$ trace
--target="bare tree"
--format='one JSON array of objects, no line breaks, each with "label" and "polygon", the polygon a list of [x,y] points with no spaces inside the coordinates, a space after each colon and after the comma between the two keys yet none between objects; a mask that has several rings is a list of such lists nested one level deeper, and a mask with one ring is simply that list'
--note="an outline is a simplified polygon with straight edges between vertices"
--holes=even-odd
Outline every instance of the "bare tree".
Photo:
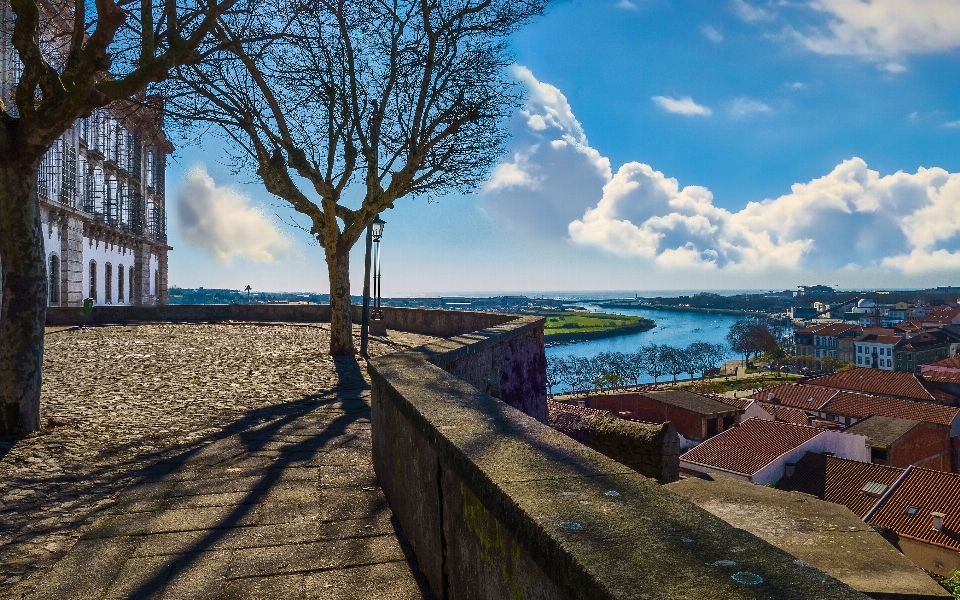
[{"label": "bare tree", "polygon": [[[521,103],[521,92],[505,73],[512,60],[506,37],[530,18],[541,13],[549,0],[362,0],[320,0],[310,3],[276,0],[278,19],[259,14],[255,19],[225,21],[216,32],[225,49],[216,58],[181,69],[182,95],[176,94],[176,113],[218,125],[238,150],[237,167],[254,169],[266,188],[308,219],[307,229],[324,250],[330,289],[332,354],[353,354],[348,253],[377,215],[405,196],[438,196],[451,191],[470,191],[480,185],[503,151],[506,132],[501,122]],[[358,206],[350,208],[343,198],[352,194],[360,197]]]},{"label": "bare tree", "polygon": [[555,356],[548,356],[546,366],[546,382],[551,398],[553,395],[553,388],[562,384],[568,382],[570,369],[568,363],[564,358]]},{"label": "bare tree", "polygon": [[664,358],[664,346],[651,343],[643,348],[643,355],[645,372],[653,378],[656,384],[658,378],[666,373]]},{"label": "bare tree", "polygon": [[131,100],[151,84],[164,79],[171,68],[197,59],[197,48],[206,41],[218,17],[236,5],[237,0],[141,0],[137,2],[106,0],[0,0],[0,62],[5,68],[0,75],[0,197],[0,264],[2,268],[2,304],[0,308],[0,436],[22,434],[38,429],[47,281],[38,186],[38,170],[45,153],[80,117],[89,116],[94,109],[116,102]]}]

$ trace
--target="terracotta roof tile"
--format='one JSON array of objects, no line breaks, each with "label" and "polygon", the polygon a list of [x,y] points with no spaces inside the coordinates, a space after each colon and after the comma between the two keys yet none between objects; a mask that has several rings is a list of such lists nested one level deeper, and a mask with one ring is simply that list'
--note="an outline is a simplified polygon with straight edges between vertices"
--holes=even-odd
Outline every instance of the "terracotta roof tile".
[{"label": "terracotta roof tile", "polygon": [[861,342],[883,344],[893,345],[895,346],[903,340],[903,336],[897,335],[866,334],[856,339],[856,341]]},{"label": "terracotta roof tile", "polygon": [[809,425],[810,417],[804,410],[787,406],[765,403],[760,401],[759,405],[779,421],[802,425]]},{"label": "terracotta roof tile", "polygon": [[[960,372],[956,371],[948,371],[930,370],[922,373],[924,380],[934,383],[947,383],[960,384]],[[935,391],[934,394],[936,396]]]},{"label": "terracotta roof tile", "polygon": [[726,430],[707,440],[680,456],[680,460],[751,476],[783,454],[824,433],[821,429],[776,421],[752,418],[734,428]]},{"label": "terracotta roof tile", "polygon": [[949,369],[956,369],[960,370],[960,357],[948,357],[934,362],[926,366],[933,367],[941,367]]},{"label": "terracotta roof tile", "polygon": [[[869,520],[869,524],[893,529],[898,535],[945,547],[960,552],[960,475],[914,467],[898,487]],[[931,512],[937,512],[945,514],[943,531],[932,530]],[[912,516],[907,514],[907,509],[912,506],[917,507],[916,515]]]},{"label": "terracotta roof tile", "polygon": [[932,423],[950,427],[960,412],[960,408],[894,398],[841,391],[820,410],[825,413],[862,419],[875,415]]},{"label": "terracotta roof tile", "polygon": [[809,385],[866,393],[927,401],[935,401],[934,395],[924,387],[919,379],[912,373],[907,372],[889,371],[860,367],[810,380],[805,383]]},{"label": "terracotta roof tile", "polygon": [[865,483],[874,482],[888,486],[895,482],[903,471],[902,469],[861,462],[808,452],[797,462],[793,476],[781,478],[774,487],[783,490],[803,492],[821,499],[846,506],[861,518],[877,503],[879,497],[868,495],[862,491]]},{"label": "terracotta roof tile", "polygon": [[[806,410],[816,411],[838,393],[837,390],[821,387],[802,384],[785,384],[765,389],[755,393],[750,397],[761,402],[778,404]],[[771,402],[769,395],[774,394],[775,402]]]}]

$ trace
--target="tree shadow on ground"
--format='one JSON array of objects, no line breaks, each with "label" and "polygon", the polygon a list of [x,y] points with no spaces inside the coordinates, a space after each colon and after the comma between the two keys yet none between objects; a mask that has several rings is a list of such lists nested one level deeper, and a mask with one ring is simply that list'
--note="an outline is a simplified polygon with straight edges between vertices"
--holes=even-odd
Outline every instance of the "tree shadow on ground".
[{"label": "tree shadow on ground", "polygon": [[[238,434],[245,452],[258,452],[269,446],[275,451],[279,443],[279,457],[260,474],[260,480],[251,492],[215,529],[198,541],[173,564],[159,570],[142,585],[132,597],[148,596],[148,589],[155,589],[188,567],[205,551],[214,546],[231,527],[239,524],[275,486],[283,472],[308,454],[320,450],[335,437],[344,435],[353,423],[370,419],[369,404],[360,397],[369,389],[359,363],[353,355],[333,358],[338,381],[331,389],[323,389],[294,401],[271,405],[250,411],[213,434],[190,443],[135,457],[122,462],[110,463],[82,477],[67,475],[43,478],[52,482],[67,496],[83,499],[83,505],[101,504],[126,485],[128,490],[158,482],[184,466],[212,444]],[[34,529],[19,534],[8,543],[6,551],[14,545],[27,545],[54,534],[82,529],[92,516],[99,518],[115,505],[103,505],[94,515],[87,511],[64,518],[54,525]],[[335,409],[339,414],[325,423],[322,433],[299,441],[286,443],[281,434],[284,427],[312,412]],[[11,450],[22,438],[0,440],[0,458]],[[4,506],[7,511],[29,510],[29,502],[16,500]],[[420,573],[409,547],[401,542],[413,573]],[[115,449],[108,454],[119,454],[140,442],[136,440]],[[85,481],[97,481],[97,485],[75,490]],[[43,571],[34,568],[26,574],[32,578]],[[7,481],[16,488],[18,482]]]}]

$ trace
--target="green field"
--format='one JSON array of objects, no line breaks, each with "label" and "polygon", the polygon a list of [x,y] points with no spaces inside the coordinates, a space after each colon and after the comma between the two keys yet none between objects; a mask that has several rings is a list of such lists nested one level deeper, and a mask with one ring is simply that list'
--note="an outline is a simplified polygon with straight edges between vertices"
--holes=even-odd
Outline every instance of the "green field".
[{"label": "green field", "polygon": [[610,335],[615,335],[619,333],[627,333],[653,327],[653,322],[642,317],[597,313],[555,312],[539,313],[546,318],[545,330],[544,335],[546,340],[559,337],[568,338],[583,335],[588,337]]}]

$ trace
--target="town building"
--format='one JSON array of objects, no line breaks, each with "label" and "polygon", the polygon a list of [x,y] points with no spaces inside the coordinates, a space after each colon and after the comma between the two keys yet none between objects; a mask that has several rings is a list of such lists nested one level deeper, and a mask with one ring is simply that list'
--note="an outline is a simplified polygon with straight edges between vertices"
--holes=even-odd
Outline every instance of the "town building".
[{"label": "town building", "polygon": [[588,397],[585,402],[588,408],[608,411],[623,418],[655,423],[672,422],[682,438],[681,443],[691,446],[737,425],[742,409],[728,405],[711,398],[683,390],[656,390],[637,393],[616,393],[602,394]]},{"label": "town building", "polygon": [[867,447],[871,450],[871,463],[897,467],[918,466],[940,471],[951,471],[951,455],[950,430],[941,426],[909,419],[904,419],[879,415],[872,415],[846,428],[844,432],[867,436]]},{"label": "town building", "polygon": [[841,339],[854,340],[862,335],[862,330],[861,326],[845,323],[835,323],[826,326],[817,328],[813,333],[813,355],[817,360],[828,356],[846,362],[853,362],[844,358],[844,353],[840,343]]},{"label": "town building", "polygon": [[957,400],[956,396],[926,381],[916,373],[895,371],[891,372],[865,368],[855,368],[805,381],[806,385],[829,388],[924,402],[932,402],[944,404],[955,404]]},{"label": "town building", "polygon": [[856,365],[878,369],[891,371],[895,369],[894,348],[903,340],[902,336],[870,333],[857,338],[854,342],[855,349]]},{"label": "town building", "polygon": [[[142,96],[95,111],[89,116],[79,120],[52,145],[39,168],[38,183],[48,278],[48,305],[53,306],[80,306],[87,297],[99,305],[149,305],[166,303],[167,289],[167,244],[164,176],[167,156],[174,149],[164,133],[161,99]],[[12,106],[12,95],[22,67],[8,36],[0,36],[0,95],[7,106]],[[14,17],[9,5],[1,3],[0,22],[9,23]]]},{"label": "town building", "polygon": [[813,427],[760,419],[749,419],[735,428],[723,432],[707,440],[680,456],[680,470],[689,474],[719,474],[762,485],[776,483],[784,474],[785,465],[796,462],[807,452],[829,452],[842,457],[860,461],[869,461],[870,453],[866,446],[866,437]]},{"label": "town building", "polygon": [[896,370],[917,373],[921,372],[922,365],[928,364],[947,357],[949,355],[950,343],[947,335],[937,329],[906,336],[894,349]]},{"label": "town building", "polygon": [[960,357],[953,357],[946,358],[921,366],[921,376],[926,383],[934,385],[947,392],[960,396]]},{"label": "town building", "polygon": [[910,466],[905,469],[855,461],[812,452],[804,455],[793,468],[793,472],[776,483],[777,489],[807,493],[820,499],[846,506],[868,524],[884,532],[915,565],[943,577],[960,568],[960,475]]}]

